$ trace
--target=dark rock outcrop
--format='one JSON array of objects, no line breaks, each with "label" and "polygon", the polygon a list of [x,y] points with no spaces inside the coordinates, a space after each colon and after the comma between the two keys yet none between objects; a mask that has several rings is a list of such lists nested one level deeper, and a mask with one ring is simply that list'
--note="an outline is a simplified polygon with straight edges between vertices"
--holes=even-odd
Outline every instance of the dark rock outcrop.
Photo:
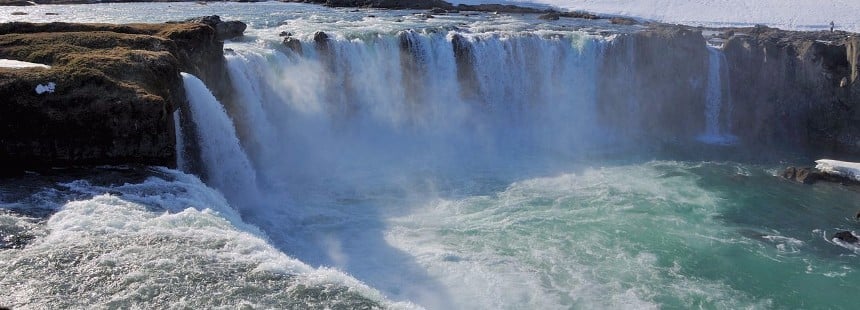
[{"label": "dark rock outcrop", "polygon": [[857,35],[841,32],[804,32],[786,31],[760,26],[752,28],[732,29],[726,31],[724,51],[729,65],[729,80],[733,86],[730,94],[733,100],[732,127],[742,140],[751,145],[772,146],[814,150],[815,154],[828,153],[860,153],[860,81],[858,75]]},{"label": "dark rock outcrop", "polygon": [[303,54],[302,45],[300,40],[292,37],[286,37],[282,42],[286,47],[299,54]]},{"label": "dark rock outcrop", "polygon": [[50,23],[46,24],[7,23],[0,25],[0,57],[51,65],[50,69],[37,68],[19,69],[0,68],[0,97],[5,98],[0,105],[0,173],[14,173],[22,170],[74,165],[137,164],[173,166],[175,162],[175,144],[173,111],[186,100],[179,71],[189,72],[217,84],[218,77],[226,72],[223,67],[223,44],[217,39],[216,30],[206,24],[196,23],[137,24],[123,25]]},{"label": "dark rock outcrop", "polygon": [[558,12],[548,12],[550,13],[543,14],[539,16],[538,15],[538,19],[547,20],[559,20],[561,16]]},{"label": "dark rock outcrop", "polygon": [[842,231],[835,233],[831,238],[838,239],[844,242],[854,244],[859,242],[857,241],[860,241],[857,236],[853,235],[850,231]]},{"label": "dark rock outcrop", "polygon": [[782,172],[781,176],[786,179],[805,184],[813,184],[817,182],[824,182],[837,183],[845,185],[857,185],[858,183],[856,180],[846,177],[838,175],[826,173],[815,168],[807,167],[788,167]]},{"label": "dark rock outcrop", "polygon": [[229,40],[242,36],[248,25],[240,21],[222,21],[218,15],[210,15],[212,16],[207,16],[189,19],[185,22],[192,23],[202,23],[208,25],[216,30],[216,39],[220,41]]},{"label": "dark rock outcrop", "polygon": [[805,184],[810,184],[814,183],[818,181],[827,179],[827,175],[820,171],[814,168],[806,167],[794,168],[796,167],[788,167],[783,171],[782,176],[783,178]]}]

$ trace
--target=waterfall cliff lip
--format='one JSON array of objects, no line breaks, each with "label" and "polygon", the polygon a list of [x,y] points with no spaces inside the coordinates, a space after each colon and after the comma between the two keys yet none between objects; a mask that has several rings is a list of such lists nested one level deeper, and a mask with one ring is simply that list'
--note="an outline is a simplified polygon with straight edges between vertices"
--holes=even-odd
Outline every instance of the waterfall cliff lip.
[{"label": "waterfall cliff lip", "polygon": [[222,58],[222,44],[215,29],[225,22],[210,18],[205,22],[188,22],[148,24],[9,23],[0,24],[1,57],[43,63],[51,67],[44,68],[3,69],[0,95],[10,98],[0,105],[0,122],[7,126],[0,136],[4,142],[0,148],[0,173],[78,165],[130,164],[175,166],[175,133],[174,110],[185,101],[179,75],[180,69],[206,75]]}]

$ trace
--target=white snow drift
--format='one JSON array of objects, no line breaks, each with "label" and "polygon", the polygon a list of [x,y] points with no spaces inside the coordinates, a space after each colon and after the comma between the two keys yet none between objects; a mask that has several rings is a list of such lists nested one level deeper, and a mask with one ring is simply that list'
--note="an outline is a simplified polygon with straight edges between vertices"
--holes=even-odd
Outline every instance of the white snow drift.
[{"label": "white snow drift", "polygon": [[758,0],[754,1],[742,0],[451,0],[450,2],[457,4],[497,3],[527,5],[547,5],[565,9],[586,11],[603,14],[628,16],[663,22],[717,27],[746,26],[761,24],[784,29],[799,30],[829,30],[831,21],[835,23],[835,29],[856,32],[860,32],[860,18],[857,17],[860,12],[860,0]]},{"label": "white snow drift", "polygon": [[42,64],[27,62],[15,60],[5,59],[0,59],[0,68],[11,68],[15,69],[28,68],[44,68],[48,69],[50,66]]}]

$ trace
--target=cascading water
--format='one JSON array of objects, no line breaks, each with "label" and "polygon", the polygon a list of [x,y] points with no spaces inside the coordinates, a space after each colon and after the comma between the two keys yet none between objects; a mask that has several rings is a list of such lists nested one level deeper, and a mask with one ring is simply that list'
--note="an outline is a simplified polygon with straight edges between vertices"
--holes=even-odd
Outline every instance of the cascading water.
[{"label": "cascading water", "polygon": [[181,114],[179,108],[174,113],[174,125],[176,144],[176,161],[177,169],[181,171],[187,171],[187,156],[185,148],[185,144],[183,132],[181,124]]},{"label": "cascading water", "polygon": [[719,47],[708,45],[709,61],[706,91],[705,120],[705,133],[699,136],[699,140],[706,143],[727,145],[737,143],[737,137],[731,134],[731,111],[732,107],[730,83],[724,83],[725,78],[728,74],[726,64],[725,55]]},{"label": "cascading water", "polygon": [[[145,9],[165,20],[179,20],[201,14],[219,14],[250,23],[244,39],[227,44],[226,60],[233,88],[223,107],[197,78],[183,73],[189,104],[182,107],[185,139],[176,148],[217,192],[193,176],[163,168],[126,171],[132,178],[108,176],[57,181],[47,178],[36,187],[26,181],[14,188],[0,178],[0,288],[0,305],[16,308],[132,308],[136,306],[206,308],[362,309],[393,308],[464,309],[851,308],[858,303],[857,251],[827,239],[835,229],[852,230],[857,193],[837,186],[801,186],[775,178],[777,165],[722,162],[654,160],[634,147],[604,150],[617,143],[690,142],[700,133],[719,144],[731,140],[731,102],[726,60],[719,49],[699,47],[695,31],[665,39],[658,30],[640,36],[641,27],[571,19],[544,21],[522,14],[439,15],[431,20],[399,10],[346,10],[292,3],[264,2],[250,4],[136,3],[68,7],[61,18],[85,22],[102,21],[119,7],[135,12]],[[123,21],[141,21],[138,14],[116,18]],[[286,47],[278,33],[291,33]],[[38,192],[21,195],[17,187]]]},{"label": "cascading water", "polygon": [[239,142],[231,119],[227,114],[220,102],[216,99],[202,81],[189,73],[182,73],[183,82],[194,122],[199,126],[198,135],[201,157],[206,174],[206,180],[213,186],[221,190],[230,201],[238,205],[253,205],[260,195],[257,186],[255,172]]},{"label": "cascading water", "polygon": [[[233,46],[234,54],[227,56],[228,66],[241,103],[233,108],[243,145],[252,156],[253,165],[270,181],[314,169],[312,178],[329,169],[347,168],[357,162],[378,167],[402,161],[396,157],[436,164],[459,164],[474,159],[496,158],[545,153],[574,154],[588,146],[599,132],[595,111],[595,86],[603,40],[585,35],[485,34],[411,30],[392,35],[367,35],[351,38],[335,35],[317,43],[308,36],[296,50],[281,51],[242,45]],[[289,148],[280,141],[290,141]]]}]

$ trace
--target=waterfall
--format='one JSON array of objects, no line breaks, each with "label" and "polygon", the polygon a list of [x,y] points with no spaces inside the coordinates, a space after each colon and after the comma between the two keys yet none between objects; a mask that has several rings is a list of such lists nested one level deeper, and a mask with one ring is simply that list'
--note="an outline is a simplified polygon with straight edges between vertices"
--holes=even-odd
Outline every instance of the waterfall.
[{"label": "waterfall", "polygon": [[502,160],[524,154],[576,154],[599,138],[596,111],[596,85],[604,39],[583,34],[545,35],[530,33],[491,33],[477,34],[423,30],[410,30],[388,35],[368,35],[350,38],[337,34],[305,38],[291,49],[278,49],[250,44],[236,44],[226,60],[239,104],[229,110],[236,123],[242,145],[267,186],[289,178],[298,178],[304,171],[309,177],[362,166],[382,167],[427,165],[460,166],[466,161],[487,162],[490,158]]},{"label": "waterfall", "polygon": [[721,49],[717,47],[708,46],[709,58],[708,75],[707,77],[705,111],[705,133],[699,136],[700,141],[710,144],[718,144],[727,145],[737,143],[737,137],[730,133],[731,98],[728,83],[723,83],[724,77],[727,76],[727,70],[725,56]]},{"label": "waterfall", "polygon": [[176,165],[178,170],[183,171],[187,171],[187,161],[185,149],[185,144],[184,137],[181,125],[180,110],[177,109],[174,113],[173,117],[174,119],[174,125],[176,144]]},{"label": "waterfall", "polygon": [[208,184],[221,191],[232,204],[240,206],[256,202],[259,196],[254,170],[247,156],[241,146],[231,119],[222,106],[200,79],[188,73],[181,73],[193,120],[198,126],[198,138],[201,156],[205,172],[205,178]]}]

